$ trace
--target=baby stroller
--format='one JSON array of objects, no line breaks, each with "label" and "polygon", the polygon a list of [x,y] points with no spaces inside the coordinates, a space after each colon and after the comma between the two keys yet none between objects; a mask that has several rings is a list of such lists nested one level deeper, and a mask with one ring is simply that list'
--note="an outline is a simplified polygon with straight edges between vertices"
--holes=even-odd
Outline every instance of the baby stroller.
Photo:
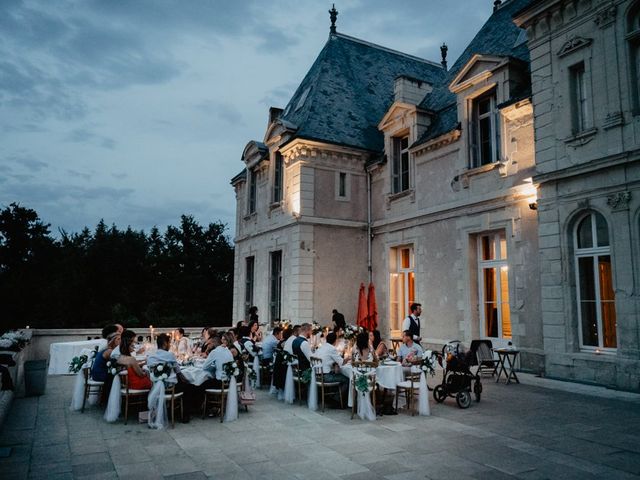
[{"label": "baby stroller", "polygon": [[438,361],[444,370],[442,383],[435,387],[433,393],[434,398],[438,403],[442,403],[448,396],[456,398],[456,402],[460,408],[466,409],[471,405],[471,397],[472,383],[476,401],[479,402],[481,397],[482,387],[480,376],[472,374],[470,367],[472,360],[472,356],[471,352],[466,352],[460,341],[454,340],[446,344],[443,348],[442,355],[438,355]]}]

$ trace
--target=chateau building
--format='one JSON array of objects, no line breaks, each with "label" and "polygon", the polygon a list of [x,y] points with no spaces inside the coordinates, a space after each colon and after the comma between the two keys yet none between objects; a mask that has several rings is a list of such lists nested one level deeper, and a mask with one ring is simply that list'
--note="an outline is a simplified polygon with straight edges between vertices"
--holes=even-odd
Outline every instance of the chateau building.
[{"label": "chateau building", "polygon": [[444,45],[442,62],[431,62],[336,32],[334,10],[330,35],[319,55],[284,110],[271,107],[265,138],[247,143],[242,159],[246,168],[232,180],[237,199],[234,300],[234,319],[242,318],[251,304],[258,306],[264,320],[316,321],[328,325],[333,307],[355,319],[359,283],[375,283],[382,337],[397,336],[412,301],[423,304],[423,338],[434,347],[452,339],[490,338],[496,346],[512,342],[520,351],[520,368],[553,376],[639,389],[639,340],[637,282],[640,224],[637,153],[639,99],[637,76],[640,2],[496,0],[494,12],[449,70]]}]

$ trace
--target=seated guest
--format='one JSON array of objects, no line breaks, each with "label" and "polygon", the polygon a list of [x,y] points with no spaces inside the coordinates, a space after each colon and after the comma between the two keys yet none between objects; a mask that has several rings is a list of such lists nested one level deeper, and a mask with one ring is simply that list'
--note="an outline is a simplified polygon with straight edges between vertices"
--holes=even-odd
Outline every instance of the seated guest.
[{"label": "seated guest", "polygon": [[[335,347],[338,339],[334,331],[327,334],[325,343],[318,348],[314,354],[314,356],[322,359],[323,374],[325,382],[338,382],[342,391],[342,399],[346,398],[349,381],[347,377],[340,372],[340,368],[343,364],[343,358]],[[339,400],[339,397],[334,399]]]},{"label": "seated guest", "polygon": [[399,360],[404,364],[409,364],[417,360],[421,357],[423,352],[422,347],[418,343],[414,342],[413,336],[409,330],[405,330],[403,333],[403,344],[400,348],[398,354]]},{"label": "seated guest", "polygon": [[293,354],[292,344],[298,336],[300,332],[300,325],[294,325],[291,331],[291,335],[285,342],[283,346],[283,349],[288,352],[288,353]]},{"label": "seated guest", "polygon": [[220,337],[215,337],[216,346],[209,354],[202,368],[210,373],[215,377],[205,381],[202,385],[202,389],[213,388],[220,388],[224,377],[223,364],[234,361],[233,355],[228,347],[231,342],[231,338],[228,334],[224,334]]},{"label": "seated guest", "polygon": [[201,348],[202,352],[202,356],[206,357],[210,353],[214,347],[213,344],[213,340],[217,335],[217,331],[214,327],[209,327],[205,333],[205,340]]},{"label": "seated guest", "polygon": [[152,385],[151,381],[147,373],[140,366],[137,360],[130,355],[133,353],[133,342],[136,336],[134,332],[130,330],[126,330],[121,336],[120,347],[120,355],[117,360],[118,364],[127,367],[129,389],[140,390],[150,389]]},{"label": "seated guest", "polygon": [[297,356],[298,362],[298,367],[300,371],[307,370],[310,366],[310,359],[312,355],[310,343],[308,341],[312,332],[312,326],[308,323],[303,323],[299,329],[299,336],[296,337],[292,343],[292,353]]},{"label": "seated guest", "polygon": [[250,332],[250,336],[253,341],[256,342],[261,342],[263,338],[262,333],[259,328],[259,324],[257,319],[255,320],[251,320],[249,323],[248,327]]},{"label": "seated guest", "polygon": [[262,347],[263,351],[262,360],[262,365],[270,365],[273,359],[275,349],[281,339],[282,341],[283,333],[282,328],[278,327],[275,327],[271,335],[267,336],[263,342]]},{"label": "seated guest", "polygon": [[[110,358],[112,350],[118,346],[119,346],[121,338],[116,327],[112,326],[113,328],[106,337],[108,343],[105,349],[96,353],[91,369],[91,378],[96,381],[107,382],[109,378],[106,364]],[[105,333],[105,329],[103,329],[103,334]]]},{"label": "seated guest", "polygon": [[239,336],[240,338],[239,343],[241,348],[241,352],[248,355],[251,362],[253,359],[258,353],[258,349],[252,339],[250,329],[248,326],[243,326],[239,328]]},{"label": "seated guest", "polygon": [[376,354],[378,358],[384,357],[388,354],[388,350],[386,344],[381,340],[381,336],[379,330],[375,329],[369,333],[369,342],[372,349]]},{"label": "seated guest", "polygon": [[178,354],[185,355],[190,351],[190,346],[189,339],[185,336],[185,332],[183,328],[178,328],[175,333]]},{"label": "seated guest", "polygon": [[356,337],[356,344],[353,350],[352,355],[352,361],[365,361],[370,362],[377,361],[378,359],[375,353],[369,344],[369,335],[367,331],[363,331],[358,333]]},{"label": "seated guest", "polygon": [[181,372],[180,367],[174,354],[170,350],[171,340],[168,334],[163,333],[157,336],[157,350],[147,358],[147,365],[151,368],[159,364],[169,364],[176,374],[177,382],[175,386],[175,393],[183,392],[186,409],[181,420],[185,423],[189,421],[189,412],[193,410],[194,386],[190,384]]}]

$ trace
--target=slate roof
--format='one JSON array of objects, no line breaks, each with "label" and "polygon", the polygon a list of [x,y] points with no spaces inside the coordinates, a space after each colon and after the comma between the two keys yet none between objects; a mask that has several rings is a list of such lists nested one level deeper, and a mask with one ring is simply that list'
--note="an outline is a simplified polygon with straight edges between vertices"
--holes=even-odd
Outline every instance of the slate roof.
[{"label": "slate roof", "polygon": [[230,185],[235,185],[237,183],[242,180],[246,180],[247,175],[247,171],[248,170],[244,169],[243,170],[232,178],[230,182],[232,184]]},{"label": "slate roof", "polygon": [[[428,129],[422,137],[413,146],[419,145],[457,128],[459,121],[456,115],[452,115],[451,106],[456,103],[456,96],[449,91],[448,87],[451,81],[475,54],[479,54],[499,56],[507,56],[530,63],[529,53],[526,41],[521,36],[523,31],[516,26],[513,21],[513,16],[530,5],[536,0],[510,0],[502,5],[498,10],[494,12],[453,65],[447,73],[445,80],[429,94],[425,98],[421,103],[420,107],[427,110],[438,112],[433,128]],[[523,95],[527,95],[527,92],[519,92]]]},{"label": "slate roof", "polygon": [[383,135],[376,126],[394,101],[394,79],[402,75],[412,77],[436,85],[442,83],[446,75],[441,65],[338,33],[332,34],[282,114],[281,118],[297,126],[296,137],[316,140],[378,152],[383,150],[384,144]]}]

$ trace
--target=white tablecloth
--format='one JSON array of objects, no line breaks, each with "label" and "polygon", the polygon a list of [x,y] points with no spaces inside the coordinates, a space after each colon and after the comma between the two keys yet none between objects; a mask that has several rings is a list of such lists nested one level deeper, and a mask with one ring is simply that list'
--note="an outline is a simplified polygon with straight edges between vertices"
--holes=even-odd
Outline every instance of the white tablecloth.
[{"label": "white tablecloth", "polygon": [[94,340],[90,340],[70,342],[51,343],[50,348],[50,353],[48,374],[52,375],[69,374],[69,364],[73,358],[81,354],[82,349],[94,349],[97,345],[99,350],[103,349],[108,342],[104,339],[98,339]]},{"label": "white tablecloth", "polygon": [[[398,362],[393,362],[388,364],[380,364],[376,369],[376,383],[386,389],[395,390],[398,383],[402,382],[404,379],[403,366]],[[341,367],[341,373],[350,379],[349,389],[348,406],[352,406],[352,367],[349,363]]]},{"label": "white tablecloth", "polygon": [[182,373],[189,383],[198,386],[200,385],[212,377],[211,373],[202,369],[202,368],[195,366],[191,366],[187,367],[181,367],[180,372]]}]

